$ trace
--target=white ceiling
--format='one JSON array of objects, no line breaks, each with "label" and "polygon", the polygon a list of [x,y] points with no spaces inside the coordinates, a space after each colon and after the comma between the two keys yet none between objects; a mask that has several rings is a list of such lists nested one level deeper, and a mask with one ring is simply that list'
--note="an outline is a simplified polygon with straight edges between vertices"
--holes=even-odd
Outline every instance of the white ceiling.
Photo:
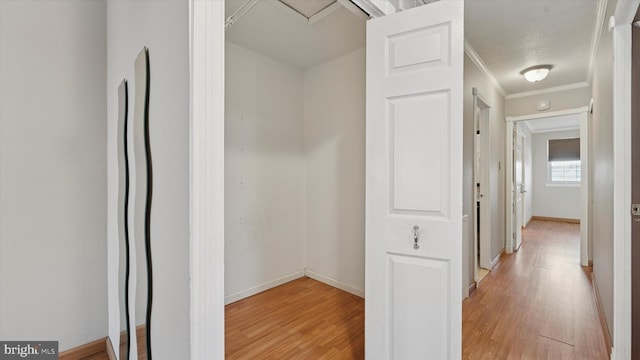
[{"label": "white ceiling", "polygon": [[[260,0],[252,9],[226,32],[227,40],[241,46],[303,69],[311,68],[356,50],[364,46],[365,42],[365,19],[355,15],[344,7],[340,7],[335,11],[311,24],[304,16],[295,13],[277,0]],[[247,0],[227,0],[226,11],[228,17],[238,8]],[[305,12],[313,13],[314,7],[308,6],[298,10]],[[304,2],[319,2],[316,0],[298,0],[297,3]],[[317,8],[323,9],[326,4],[320,4]],[[288,0],[292,5],[295,1]]]},{"label": "white ceiling", "polygon": [[[598,0],[466,0],[465,5],[465,38],[484,62],[503,88],[507,94],[517,93],[587,81],[590,61],[593,34],[596,24]],[[546,80],[537,83],[528,83],[519,72],[527,67],[549,63],[554,66]]]},{"label": "white ceiling", "polygon": [[579,129],[580,127],[580,114],[570,114],[567,115],[543,118],[533,120],[523,121],[524,124],[530,129],[532,133],[536,133],[556,131]]},{"label": "white ceiling", "polygon": [[[589,81],[593,37],[596,26],[599,0],[465,0],[465,39],[508,95],[512,94]],[[307,18],[332,4],[336,0],[283,0],[289,7],[276,0],[259,0],[253,8],[227,31],[227,40],[241,46],[304,69],[313,67],[363,47],[365,43],[365,20],[355,15],[345,8],[333,5],[337,10],[315,22],[310,24]],[[528,83],[520,73],[523,68],[541,64],[550,64],[554,66],[546,80],[538,83]],[[226,0],[226,16],[231,15],[248,0]],[[303,16],[288,8],[293,7],[306,15]]]},{"label": "white ceiling", "polygon": [[336,1],[337,0],[312,0],[314,1],[306,0],[280,0],[280,1],[306,17],[310,18]]}]

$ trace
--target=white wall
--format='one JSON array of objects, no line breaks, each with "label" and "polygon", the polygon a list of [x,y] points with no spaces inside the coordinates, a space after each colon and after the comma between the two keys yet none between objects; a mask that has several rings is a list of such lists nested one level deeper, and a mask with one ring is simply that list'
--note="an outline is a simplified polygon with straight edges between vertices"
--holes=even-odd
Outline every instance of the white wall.
[{"label": "white wall", "polygon": [[[473,197],[474,190],[473,177],[474,148],[473,141],[474,134],[473,115],[473,101],[472,88],[476,87],[479,93],[490,104],[490,131],[489,135],[490,148],[490,178],[489,189],[491,216],[490,238],[491,238],[490,251],[491,259],[495,258],[505,248],[504,197],[504,148],[505,134],[504,99],[500,93],[493,87],[491,83],[465,53],[464,64],[464,109],[463,116],[464,120],[463,159],[463,215],[469,215],[471,220],[475,204]],[[463,281],[470,285],[474,280],[473,257],[473,221],[469,221],[468,237],[463,244],[463,258],[469,261],[463,261]]]},{"label": "white wall", "polygon": [[305,274],[360,295],[364,294],[364,198],[365,50],[361,49],[304,72],[299,69],[227,42],[226,63],[226,189],[225,293],[227,302],[232,302]]},{"label": "white wall", "polygon": [[116,138],[117,116],[117,87],[123,78],[129,79],[130,99],[129,116],[133,114],[133,95],[135,87],[133,64],[138,53],[146,45],[150,50],[150,139],[153,162],[153,200],[151,214],[151,234],[153,265],[153,281],[154,291],[151,329],[153,354],[156,359],[188,359],[190,350],[189,325],[189,142],[189,30],[188,3],[184,1],[137,1],[107,1],[108,68],[107,87],[108,141],[107,145],[108,167],[108,221],[109,335],[115,345],[119,339],[118,269],[117,188],[118,183]]},{"label": "white wall", "polygon": [[[613,333],[613,266],[614,262],[613,251],[613,189],[614,185],[613,146],[613,56],[611,33],[605,28],[602,32],[600,40],[593,82],[593,93],[594,105],[590,133],[592,137],[590,143],[591,147],[590,184],[591,188],[592,212],[590,227],[591,240],[593,251],[593,275],[598,289],[602,307],[611,337],[616,337]],[[605,20],[612,16],[616,5],[616,1],[608,1]]]},{"label": "white wall", "polygon": [[365,161],[365,52],[363,48],[307,71],[304,80],[304,139],[306,163],[306,214],[307,266],[309,270],[335,281],[353,293],[364,295],[364,281]]},{"label": "white wall", "polygon": [[227,42],[226,49],[225,148],[225,294],[227,302],[237,300],[278,284],[287,279],[301,275],[304,269],[305,215],[304,159],[303,136],[303,74],[301,70]]},{"label": "white wall", "polygon": [[547,179],[547,165],[548,161],[547,146],[548,139],[576,138],[580,136],[580,130],[570,130],[568,131],[534,133],[532,137],[533,139],[533,216],[561,218],[564,219],[580,219],[580,186],[564,185],[549,185]]},{"label": "white wall", "polygon": [[105,3],[97,1],[4,1],[0,2],[0,315],[0,340],[58,340],[61,351],[105,336],[107,328],[106,219],[106,96],[105,92],[106,68]]},{"label": "white wall", "polygon": [[573,109],[588,106],[591,96],[591,88],[585,83],[583,87],[573,89],[557,91],[543,94],[539,94],[521,97],[509,98],[505,101],[505,112],[506,116],[516,116],[536,114],[541,112],[536,109],[537,103],[542,100],[549,100],[550,104],[550,108],[544,111],[557,111],[569,109]]}]

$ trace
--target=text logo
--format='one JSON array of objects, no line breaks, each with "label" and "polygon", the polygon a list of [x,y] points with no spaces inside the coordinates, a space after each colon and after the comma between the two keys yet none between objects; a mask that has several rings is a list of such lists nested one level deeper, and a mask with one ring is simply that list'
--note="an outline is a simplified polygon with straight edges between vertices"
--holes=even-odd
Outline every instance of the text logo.
[{"label": "text logo", "polygon": [[0,341],[0,360],[16,360],[20,359],[35,360],[58,360],[58,341]]}]

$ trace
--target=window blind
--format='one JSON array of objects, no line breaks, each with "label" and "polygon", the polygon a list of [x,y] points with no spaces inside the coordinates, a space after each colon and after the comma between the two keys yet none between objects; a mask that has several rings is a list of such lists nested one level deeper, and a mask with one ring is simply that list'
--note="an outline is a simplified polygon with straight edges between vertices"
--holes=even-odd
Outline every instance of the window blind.
[{"label": "window blind", "polygon": [[571,138],[567,139],[548,139],[548,161],[575,161],[580,160],[580,138]]}]

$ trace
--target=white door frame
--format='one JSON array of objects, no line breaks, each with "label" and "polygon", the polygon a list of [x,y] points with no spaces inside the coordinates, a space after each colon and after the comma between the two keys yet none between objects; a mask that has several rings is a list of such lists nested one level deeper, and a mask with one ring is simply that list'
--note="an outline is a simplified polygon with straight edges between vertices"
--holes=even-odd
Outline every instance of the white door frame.
[{"label": "white door frame", "polygon": [[[492,261],[490,252],[491,224],[491,219],[490,202],[491,196],[489,183],[490,175],[490,164],[488,160],[490,153],[490,125],[489,127],[491,106],[482,95],[478,93],[477,88],[472,88],[473,94],[474,148],[474,170],[475,168],[475,153],[477,137],[476,136],[477,131],[480,131],[480,153],[482,154],[480,160],[480,179],[478,179],[474,173],[473,229],[474,245],[473,251],[474,257],[474,281],[478,281],[477,267],[488,269],[492,269]],[[477,196],[476,191],[479,191],[483,199],[480,203],[480,262],[478,263],[477,211],[476,206]],[[481,112],[479,121],[476,121],[476,112],[479,108]],[[481,184],[480,189],[477,189],[476,180]]]},{"label": "white door frame", "polygon": [[630,214],[631,200],[631,66],[632,59],[631,52],[632,43],[631,24],[640,4],[640,0],[625,0],[617,2],[615,16],[611,18],[609,26],[613,34],[613,64],[614,68],[613,81],[613,143],[614,165],[613,214],[614,279],[613,330],[613,347],[610,359],[626,360],[631,358],[631,218]]},{"label": "white door frame", "polygon": [[[588,121],[589,107],[585,106],[579,108],[528,115],[518,116],[506,116],[506,160],[505,183],[509,189],[508,184],[512,184],[513,164],[513,131],[515,122],[575,114],[580,115],[581,180],[580,193],[580,261],[582,266],[588,266],[590,256],[588,242],[588,225],[589,221],[588,216],[589,192],[588,178],[589,148]],[[516,215],[510,210],[513,206],[513,191],[506,190],[505,213],[507,218],[505,222],[506,226],[506,252],[511,254],[514,250],[513,237],[514,232],[512,215]]]},{"label": "white door frame", "polygon": [[[190,206],[190,319],[191,359],[224,359],[225,334],[224,329],[224,120],[225,0],[189,0],[189,48],[190,70]],[[368,9],[374,17],[396,12],[390,0],[354,0],[362,9]]]},{"label": "white door frame", "polygon": [[220,0],[189,0],[190,45],[190,212],[190,321],[191,359],[224,359],[225,354],[224,323],[224,98],[225,2]]}]

